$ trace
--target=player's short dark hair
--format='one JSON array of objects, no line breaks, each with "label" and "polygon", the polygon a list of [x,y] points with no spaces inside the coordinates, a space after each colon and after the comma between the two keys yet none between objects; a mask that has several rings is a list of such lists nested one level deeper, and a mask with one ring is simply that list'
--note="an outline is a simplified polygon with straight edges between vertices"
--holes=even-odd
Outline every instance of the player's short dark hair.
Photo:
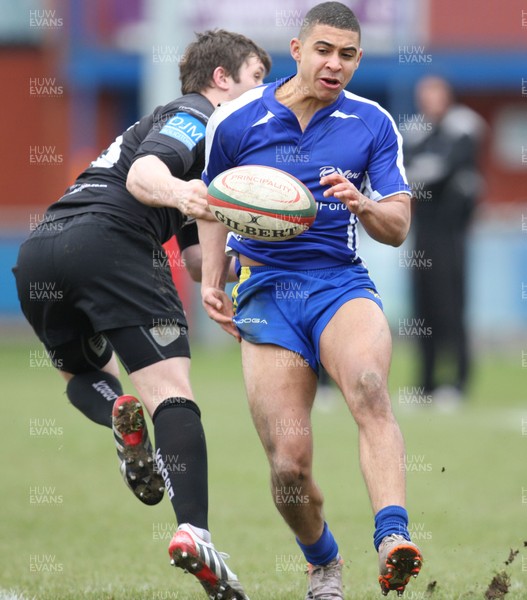
[{"label": "player's short dark hair", "polygon": [[268,74],[271,68],[271,59],[268,53],[246,36],[221,29],[215,29],[196,34],[198,39],[188,45],[179,64],[181,85],[183,94],[194,93],[199,93],[211,86],[214,70],[220,66],[238,83],[239,79],[239,71],[243,64],[252,56],[259,58]]},{"label": "player's short dark hair", "polygon": [[304,19],[298,36],[302,40],[306,38],[311,30],[316,25],[327,25],[339,29],[354,31],[359,34],[359,41],[361,36],[361,30],[359,22],[353,11],[350,8],[339,2],[331,1],[324,2],[315,6],[309,10]]}]

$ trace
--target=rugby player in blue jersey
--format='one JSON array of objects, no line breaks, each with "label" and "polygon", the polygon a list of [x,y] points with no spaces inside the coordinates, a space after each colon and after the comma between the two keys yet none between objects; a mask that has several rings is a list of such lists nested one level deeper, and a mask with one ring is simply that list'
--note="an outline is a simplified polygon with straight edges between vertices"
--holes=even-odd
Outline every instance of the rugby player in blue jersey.
[{"label": "rugby player in blue jersey", "polygon": [[[378,104],[345,91],[362,58],[360,27],[354,13],[340,2],[325,2],[308,11],[298,37],[289,46],[298,71],[290,78],[253,89],[215,112],[207,127],[206,165],[203,177],[207,185],[218,173],[237,165],[262,164],[286,170],[309,186],[318,203],[318,214],[313,227],[292,240],[276,242],[254,241],[229,232],[221,223],[199,221],[203,258],[202,300],[210,317],[241,341],[244,378],[252,417],[270,463],[272,491],[276,507],[295,535],[309,565],[308,600],[342,599],[342,559],[333,535],[323,516],[323,496],[312,476],[313,443],[310,417],[316,390],[319,365],[323,365],[340,388],[358,427],[361,467],[374,514],[374,544],[379,554],[380,586],[385,595],[392,589],[401,595],[412,574],[417,576],[422,564],[421,550],[410,540],[405,499],[405,452],[402,434],[392,412],[387,383],[391,353],[391,336],[378,293],[357,251],[357,221],[374,240],[397,247],[406,239],[410,224],[410,190],[404,173],[401,140],[392,118]],[[223,290],[230,256],[235,256],[241,274],[231,302]]]}]

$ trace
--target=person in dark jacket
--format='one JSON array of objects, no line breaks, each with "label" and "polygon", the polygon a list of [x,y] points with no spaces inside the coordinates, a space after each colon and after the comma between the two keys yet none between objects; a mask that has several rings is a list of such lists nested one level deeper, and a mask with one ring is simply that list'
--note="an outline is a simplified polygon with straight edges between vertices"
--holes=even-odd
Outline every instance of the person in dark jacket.
[{"label": "person in dark jacket", "polygon": [[416,89],[416,103],[420,113],[403,132],[407,175],[414,192],[413,222],[414,244],[412,276],[415,317],[423,324],[424,335],[418,336],[420,364],[420,388],[424,396],[435,398],[439,404],[443,400],[458,402],[466,391],[469,378],[471,360],[465,320],[467,272],[466,265],[467,235],[477,202],[481,195],[483,182],[479,165],[479,156],[485,129],[484,120],[469,107],[456,103],[450,83],[440,77],[428,76],[418,82]]}]

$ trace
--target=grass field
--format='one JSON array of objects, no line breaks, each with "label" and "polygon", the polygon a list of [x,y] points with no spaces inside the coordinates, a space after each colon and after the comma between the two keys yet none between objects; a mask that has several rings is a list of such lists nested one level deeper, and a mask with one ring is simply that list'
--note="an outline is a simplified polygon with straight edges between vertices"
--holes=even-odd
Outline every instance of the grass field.
[{"label": "grass field", "polygon": [[[42,358],[38,343],[12,340],[0,344],[3,397],[1,412],[3,453],[0,599],[155,599],[204,600],[204,594],[194,578],[169,567],[167,547],[176,523],[168,500],[152,508],[140,504],[121,482],[110,431],[89,422],[67,403],[62,382]],[[425,599],[445,600],[483,598],[493,576],[503,571],[511,578],[507,599],[527,599],[527,448],[527,373],[517,352],[509,356],[489,355],[479,360],[469,404],[454,414],[443,414],[425,406],[410,411],[400,402],[401,390],[413,385],[411,348],[396,346],[390,386],[407,445],[409,510],[414,538],[424,550],[425,564],[419,578],[411,582],[404,597],[408,600]],[[250,420],[241,380],[238,348],[234,343],[214,351],[194,348],[193,381],[208,438],[210,478],[210,521],[216,547],[231,554],[230,565],[239,576],[252,600],[303,600],[305,584],[304,566],[293,538],[272,506],[266,462]],[[326,517],[336,535],[346,563],[344,578],[346,598],[359,600],[382,599],[377,582],[377,562],[372,543],[372,516],[358,465],[356,428],[343,404],[330,414],[314,413],[316,476],[326,497]],[[507,566],[511,551],[520,551]]]}]

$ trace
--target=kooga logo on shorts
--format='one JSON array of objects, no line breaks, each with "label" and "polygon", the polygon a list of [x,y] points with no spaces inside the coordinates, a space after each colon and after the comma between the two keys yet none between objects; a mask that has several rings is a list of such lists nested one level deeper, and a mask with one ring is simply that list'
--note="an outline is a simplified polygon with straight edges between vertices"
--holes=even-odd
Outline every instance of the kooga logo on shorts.
[{"label": "kooga logo on shorts", "polygon": [[268,324],[267,320],[258,318],[256,317],[248,317],[244,318],[234,318],[233,321],[237,324],[257,324],[266,325]]}]

